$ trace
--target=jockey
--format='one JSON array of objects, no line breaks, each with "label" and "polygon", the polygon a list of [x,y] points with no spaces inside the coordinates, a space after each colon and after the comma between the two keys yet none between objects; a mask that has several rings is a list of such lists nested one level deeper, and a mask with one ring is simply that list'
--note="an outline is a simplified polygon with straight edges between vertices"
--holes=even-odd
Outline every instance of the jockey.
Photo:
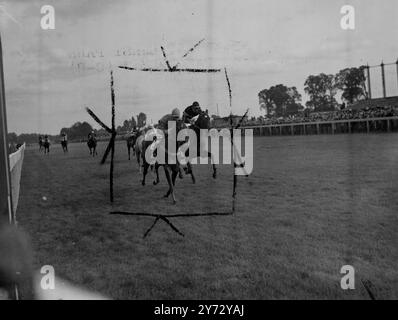
[{"label": "jockey", "polygon": [[171,121],[173,121],[178,122],[180,119],[180,110],[177,108],[176,108],[172,110],[171,114],[167,114],[160,119],[158,123],[158,128],[166,132],[164,133],[167,134],[169,129],[168,126],[168,122]]},{"label": "jockey", "polygon": [[196,116],[200,113],[202,112],[202,111],[198,102],[196,101],[194,102],[193,102],[191,106],[189,106],[185,109],[183,113],[182,120],[187,124],[192,124],[193,121],[195,117]]},{"label": "jockey", "polygon": [[65,141],[66,143],[67,139],[67,135],[64,131],[61,135],[62,135],[62,141]]},{"label": "jockey", "polygon": [[92,130],[88,135],[88,140],[93,139],[97,138],[96,137],[94,130]]},{"label": "jockey", "polygon": [[130,133],[130,134],[137,135],[138,135],[139,131],[140,130],[136,127],[133,127]]}]

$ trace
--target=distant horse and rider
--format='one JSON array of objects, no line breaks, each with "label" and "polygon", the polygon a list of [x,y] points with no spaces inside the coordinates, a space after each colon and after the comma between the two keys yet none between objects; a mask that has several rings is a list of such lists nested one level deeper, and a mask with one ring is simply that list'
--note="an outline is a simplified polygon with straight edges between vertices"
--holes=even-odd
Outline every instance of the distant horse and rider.
[{"label": "distant horse and rider", "polygon": [[134,155],[135,153],[135,147],[137,139],[139,135],[139,132],[135,127],[132,131],[125,136],[128,153],[128,158],[130,161],[131,157],[131,149],[133,152]]},{"label": "distant horse and rider", "polygon": [[44,139],[43,138],[40,134],[39,139],[39,151],[42,151],[44,142]]},{"label": "distant horse and rider", "polygon": [[89,149],[90,153],[93,157],[98,154],[96,150],[97,144],[97,140],[94,131],[93,131],[88,134],[88,138],[87,145]]},{"label": "distant horse and rider", "polygon": [[68,152],[68,144],[67,135],[64,131],[61,135],[61,143],[63,150],[64,153]]},{"label": "distant horse and rider", "polygon": [[[44,139],[42,142],[42,147],[44,148],[44,152],[45,154],[49,154],[50,150],[50,142],[47,134],[46,136],[45,134]],[[41,150],[41,147],[40,148]]]}]

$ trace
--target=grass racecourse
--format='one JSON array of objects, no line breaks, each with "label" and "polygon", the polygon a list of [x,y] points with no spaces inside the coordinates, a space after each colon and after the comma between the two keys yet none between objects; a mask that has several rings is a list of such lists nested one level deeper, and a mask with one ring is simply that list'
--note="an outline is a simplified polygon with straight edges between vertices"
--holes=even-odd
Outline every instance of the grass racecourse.
[{"label": "grass racecourse", "polygon": [[[26,149],[21,182],[20,200],[17,214],[18,224],[30,234],[35,254],[35,267],[53,265],[57,276],[115,299],[370,299],[363,282],[367,283],[377,299],[398,299],[398,134],[259,137],[254,140],[254,169],[251,177],[239,177],[237,207],[234,216],[176,218],[171,221],[186,235],[182,238],[163,221],[158,222],[147,238],[143,239],[143,235],[153,222],[153,218],[110,215],[110,210],[140,211],[169,214],[229,210],[232,188],[232,166],[219,167],[217,180],[211,179],[211,166],[194,166],[197,182],[194,186],[189,177],[177,181],[176,194],[178,203],[173,206],[170,200],[161,198],[167,189],[163,168],[160,172],[161,184],[153,186],[149,174],[145,188],[140,183],[141,178],[135,159],[128,162],[125,142],[117,142],[115,157],[115,204],[111,206],[109,200],[109,164],[98,165],[106,144],[99,144],[97,158],[90,158],[86,144],[69,144],[69,154],[63,154],[61,145],[52,145],[50,156],[40,153],[36,147]],[[355,290],[342,290],[340,268],[347,264],[355,267]]]}]

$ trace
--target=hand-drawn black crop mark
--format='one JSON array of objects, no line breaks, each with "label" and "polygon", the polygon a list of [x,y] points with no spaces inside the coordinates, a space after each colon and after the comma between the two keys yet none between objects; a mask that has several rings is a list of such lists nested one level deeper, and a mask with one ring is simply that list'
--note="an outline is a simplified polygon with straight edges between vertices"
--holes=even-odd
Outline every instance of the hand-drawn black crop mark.
[{"label": "hand-drawn black crop mark", "polygon": [[[236,169],[237,165],[234,157],[234,162],[232,200],[232,206],[231,211],[225,212],[216,212],[198,213],[180,214],[168,215],[140,212],[124,212],[120,211],[110,212],[110,214],[141,216],[154,217],[155,219],[151,226],[148,228],[143,237],[147,237],[158,221],[162,220],[168,224],[172,230],[182,236],[185,235],[170,222],[170,218],[187,217],[220,216],[225,216],[234,214],[235,210],[235,203],[237,192],[237,180]],[[115,139],[117,134],[115,128],[115,99],[114,88],[113,73],[111,70],[111,90],[112,112],[112,128],[107,127],[89,108],[85,108],[93,119],[111,135],[110,141],[102,159],[101,164],[104,164],[109,153],[111,151],[110,184],[110,199],[113,203],[113,171],[114,149]],[[186,68],[182,69],[178,68],[178,63],[172,67],[169,62],[165,51],[163,47],[161,47],[163,55],[166,61],[167,69],[146,68],[136,68],[121,66],[119,68],[128,70],[168,72],[220,72],[222,69],[202,69]],[[238,129],[241,125],[248,112],[248,109],[235,127],[233,126],[232,115],[232,92],[230,82],[226,68],[224,68],[228,88],[230,109],[231,109],[230,116],[231,144],[235,148],[236,148],[233,141],[233,130]],[[204,39],[202,39],[186,52],[183,56],[183,58],[193,51]]]},{"label": "hand-drawn black crop mark", "polygon": [[[143,71],[150,72],[188,72],[197,73],[195,72],[202,73],[212,73],[219,72],[222,70],[220,69],[215,69],[211,68],[207,69],[193,68],[178,68],[179,62],[173,66],[171,66],[166,54],[165,48],[161,45],[161,50],[166,63],[167,69],[157,68],[140,68],[123,66],[119,66],[119,68],[129,70]],[[194,49],[202,43],[205,39],[202,39],[198,42],[185,53],[182,57],[182,59],[189,55],[190,53],[194,51]]]},{"label": "hand-drawn black crop mark", "polygon": [[[184,235],[176,226],[171,223],[170,219],[175,218],[179,218],[183,217],[187,218],[192,217],[217,216],[224,216],[233,215],[235,211],[235,204],[237,192],[237,179],[236,170],[235,170],[238,166],[235,162],[235,157],[234,162],[232,199],[232,203],[231,210],[226,212],[214,212],[200,213],[178,214],[167,215],[163,214],[158,214],[146,212],[128,212],[118,211],[110,212],[110,214],[151,217],[155,218],[152,224],[143,235],[143,239],[147,237],[153,229],[156,224],[159,220],[162,220],[168,224],[173,231],[182,236]],[[226,68],[224,70],[228,88],[229,96],[229,104],[231,109],[230,116],[231,144],[235,151],[236,147],[233,142],[233,130],[238,129],[241,125],[249,110],[247,110],[235,127],[232,121],[232,93],[230,81],[228,75]],[[164,56],[166,60],[166,65],[170,66],[166,56],[165,51],[162,50]],[[123,67],[124,69],[131,70],[144,70],[140,69]],[[172,68],[172,70],[182,70],[177,68],[176,69],[177,65]],[[195,46],[184,55],[185,56],[195,48]],[[200,42],[196,44],[196,46],[200,44]],[[172,72],[169,68],[168,71]]]},{"label": "hand-drawn black crop mark", "polygon": [[[176,218],[182,218],[180,217],[189,218],[195,217],[216,216],[227,216],[235,214],[235,206],[237,191],[237,176],[235,172],[236,165],[234,162],[233,190],[232,193],[232,205],[230,211],[222,212],[213,212],[199,213],[177,214],[172,214],[168,215],[164,214],[157,214],[146,212],[130,212],[118,211],[110,212],[110,214],[123,215],[135,216],[139,216],[154,217],[155,219],[151,226],[147,230],[144,234],[142,238],[146,238],[150,233],[158,221],[162,220],[168,224],[173,231],[182,236],[184,235],[169,219]],[[240,127],[240,126],[247,114],[248,110],[241,118],[237,125],[231,127],[231,131]],[[231,136],[231,143],[234,148],[233,139]]]},{"label": "hand-drawn black crop mark", "polygon": [[110,201],[112,202],[114,201],[113,182],[114,160],[115,145],[115,141],[117,133],[115,127],[115,100],[114,85],[113,70],[110,73],[111,81],[110,79],[111,97],[111,128],[105,125],[95,114],[92,110],[87,107],[86,110],[93,119],[103,128],[111,135],[108,145],[104,154],[101,161],[101,164],[104,164],[110,152],[111,152],[110,175]]}]

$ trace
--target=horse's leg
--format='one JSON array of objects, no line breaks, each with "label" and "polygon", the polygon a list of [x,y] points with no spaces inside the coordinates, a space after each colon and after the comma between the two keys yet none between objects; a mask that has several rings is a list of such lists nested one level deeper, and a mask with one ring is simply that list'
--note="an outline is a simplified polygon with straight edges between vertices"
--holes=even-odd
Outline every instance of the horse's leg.
[{"label": "horse's leg", "polygon": [[153,185],[157,184],[156,183],[156,179],[154,171],[155,169],[155,165],[150,165],[149,168],[150,168],[151,176],[153,179]]},{"label": "horse's leg", "polygon": [[[137,161],[139,169],[139,173],[141,173],[142,169],[141,168],[141,153],[139,149],[137,152],[136,158],[137,156]],[[145,161],[144,162],[145,164]]]},{"label": "horse's leg", "polygon": [[210,158],[212,164],[213,170],[213,175],[212,175],[215,180],[217,176],[217,169],[213,159],[213,156],[211,152],[208,152],[208,158]]},{"label": "horse's leg", "polygon": [[130,146],[129,142],[127,142],[128,156],[128,160],[130,160]]},{"label": "horse's leg", "polygon": [[155,185],[156,185],[160,182],[159,175],[159,170],[158,170],[160,165],[157,163],[155,163],[155,167],[156,179],[153,183]]},{"label": "horse's leg", "polygon": [[191,175],[192,181],[194,185],[196,182],[195,176],[194,176],[191,163],[188,160],[187,165],[187,169],[186,173]]},{"label": "horse's leg", "polygon": [[179,167],[177,166],[175,166],[174,171],[172,168],[172,186],[171,191],[173,202],[173,204],[176,204],[176,201],[174,189],[175,183],[177,176],[179,173]]},{"label": "horse's leg", "polygon": [[168,181],[169,188],[167,192],[164,196],[164,198],[167,198],[172,192],[173,194],[173,185],[169,170],[169,166],[168,165],[164,165],[164,169],[166,177],[167,183]]},{"label": "horse's leg", "polygon": [[142,186],[145,186],[145,182],[146,176],[148,172],[149,164],[145,161],[144,160],[143,167],[144,167],[143,174],[143,178],[141,184],[142,182]]}]

